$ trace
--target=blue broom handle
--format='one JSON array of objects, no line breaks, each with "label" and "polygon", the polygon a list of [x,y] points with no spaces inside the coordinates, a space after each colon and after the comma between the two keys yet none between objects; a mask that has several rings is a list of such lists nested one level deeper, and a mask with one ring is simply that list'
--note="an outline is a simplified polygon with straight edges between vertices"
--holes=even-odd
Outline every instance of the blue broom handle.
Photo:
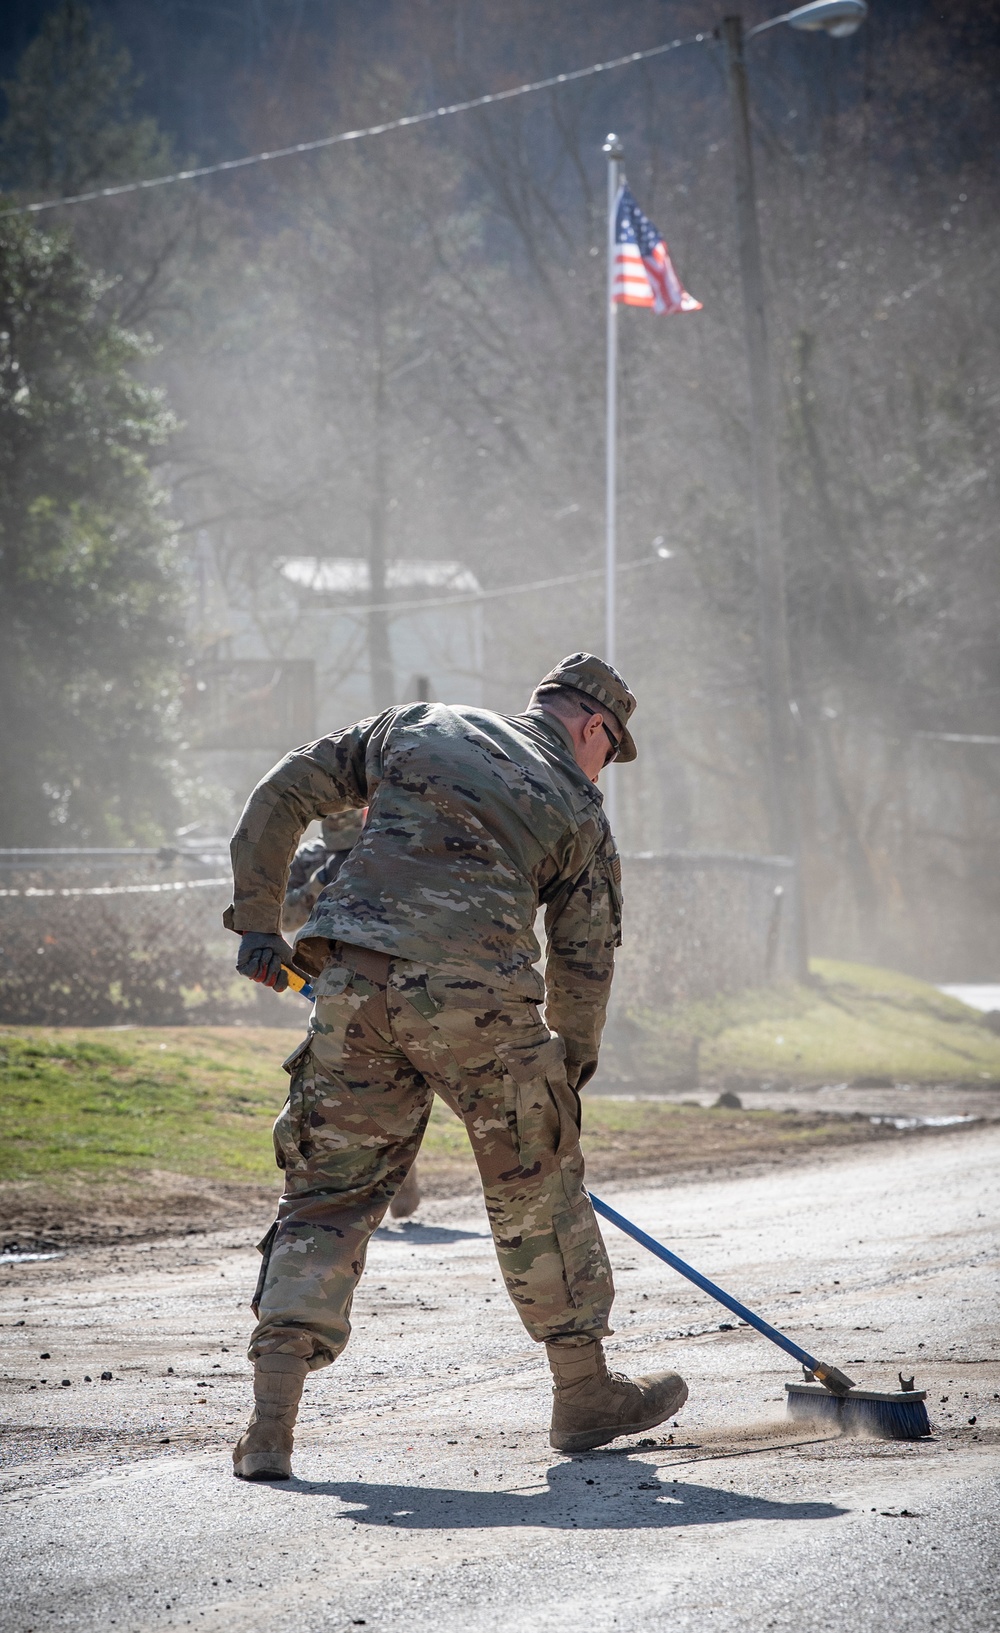
[{"label": "blue broom handle", "polygon": [[596,1212],[604,1217],[657,1257],[677,1271],[802,1364],[812,1372],[823,1364],[786,1336],[645,1232],[590,1191],[590,1200]]}]

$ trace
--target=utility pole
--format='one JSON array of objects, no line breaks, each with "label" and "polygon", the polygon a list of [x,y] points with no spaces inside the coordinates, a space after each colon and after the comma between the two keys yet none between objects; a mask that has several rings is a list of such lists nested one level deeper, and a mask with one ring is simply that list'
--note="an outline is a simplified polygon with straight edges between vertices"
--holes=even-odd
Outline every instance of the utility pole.
[{"label": "utility pole", "polygon": [[800,980],[808,975],[808,943],[802,874],[800,793],[797,707],[792,696],[776,439],[766,323],[761,252],[752,152],[742,17],[726,16],[721,26],[731,104],[739,246],[751,404],[751,436],[760,655],[768,721],[768,765],[770,846],[773,853],[790,856],[795,864],[796,961]]}]

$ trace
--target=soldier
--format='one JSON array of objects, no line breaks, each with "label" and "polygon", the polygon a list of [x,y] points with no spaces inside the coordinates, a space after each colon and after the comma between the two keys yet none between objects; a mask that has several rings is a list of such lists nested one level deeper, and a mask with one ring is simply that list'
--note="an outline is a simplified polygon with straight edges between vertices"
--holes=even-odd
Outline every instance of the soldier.
[{"label": "soldier", "polygon": [[[281,930],[286,935],[302,927],[310,917],[322,892],[335,881],[363,830],[366,810],[349,809],[323,818],[320,838],[300,845],[293,858],[289,871],[281,914]],[[421,1199],[416,1162],[390,1200],[389,1208],[393,1217],[405,1218],[416,1212]]]},{"label": "soldier", "polygon": [[[397,707],[290,754],[254,789],[232,843],[235,893],[224,922],[242,936],[237,969],[250,978],[283,991],[290,963],[313,976],[316,1000],[308,1037],[286,1062],[291,1091],[273,1132],[286,1187],[265,1242],[248,1354],[254,1365],[254,1412],[233,1453],[235,1474],[248,1480],[289,1478],[295,1419],[306,1373],[335,1361],[350,1337],[350,1308],[371,1237],[416,1156],[436,1091],[463,1117],[473,1146],[504,1284],[531,1338],[545,1344],[554,1381],[550,1444],[575,1452],[652,1428],[680,1409],[688,1389],[674,1372],[632,1380],[607,1370],[603,1348],[614,1291],[606,1252],[583,1181],[579,1091],[595,1071],[620,931],[620,866],[596,784],[604,765],[637,755],[627,724],[636,701],[616,671],[588,653],[566,658],[539,683],[524,714],[509,718],[471,707],[421,703]],[[359,842],[290,948],[277,933],[287,868],[297,840],[309,820],[367,804],[370,815]],[[544,983],[534,967],[540,953],[532,925],[542,904],[548,944]]]}]

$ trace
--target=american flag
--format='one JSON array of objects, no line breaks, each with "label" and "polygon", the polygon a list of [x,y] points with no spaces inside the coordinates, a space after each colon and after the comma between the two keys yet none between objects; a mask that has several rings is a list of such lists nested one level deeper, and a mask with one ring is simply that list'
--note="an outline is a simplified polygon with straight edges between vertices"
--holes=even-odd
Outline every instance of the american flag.
[{"label": "american flag", "polygon": [[671,261],[667,247],[658,231],[639,208],[628,186],[623,184],[618,193],[615,210],[615,248],[611,300],[615,303],[651,308],[656,314],[697,311],[703,308],[682,286]]}]

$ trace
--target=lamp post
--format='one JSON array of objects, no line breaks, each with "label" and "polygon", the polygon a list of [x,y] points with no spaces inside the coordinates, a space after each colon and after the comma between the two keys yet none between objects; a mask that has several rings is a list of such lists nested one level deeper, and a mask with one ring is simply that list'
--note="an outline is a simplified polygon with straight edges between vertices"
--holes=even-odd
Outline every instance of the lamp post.
[{"label": "lamp post", "polygon": [[808,975],[808,944],[803,885],[798,728],[798,709],[792,694],[776,437],[770,371],[759,230],[752,151],[744,41],[782,23],[803,31],[826,31],[837,38],[851,34],[861,25],[867,12],[866,0],[816,0],[756,26],[745,35],[740,15],[726,16],[718,33],[724,48],[732,117],[738,234],[751,405],[751,445],[761,660],[768,724],[768,802],[771,851],[792,857],[795,864],[796,962],[800,979]]}]

